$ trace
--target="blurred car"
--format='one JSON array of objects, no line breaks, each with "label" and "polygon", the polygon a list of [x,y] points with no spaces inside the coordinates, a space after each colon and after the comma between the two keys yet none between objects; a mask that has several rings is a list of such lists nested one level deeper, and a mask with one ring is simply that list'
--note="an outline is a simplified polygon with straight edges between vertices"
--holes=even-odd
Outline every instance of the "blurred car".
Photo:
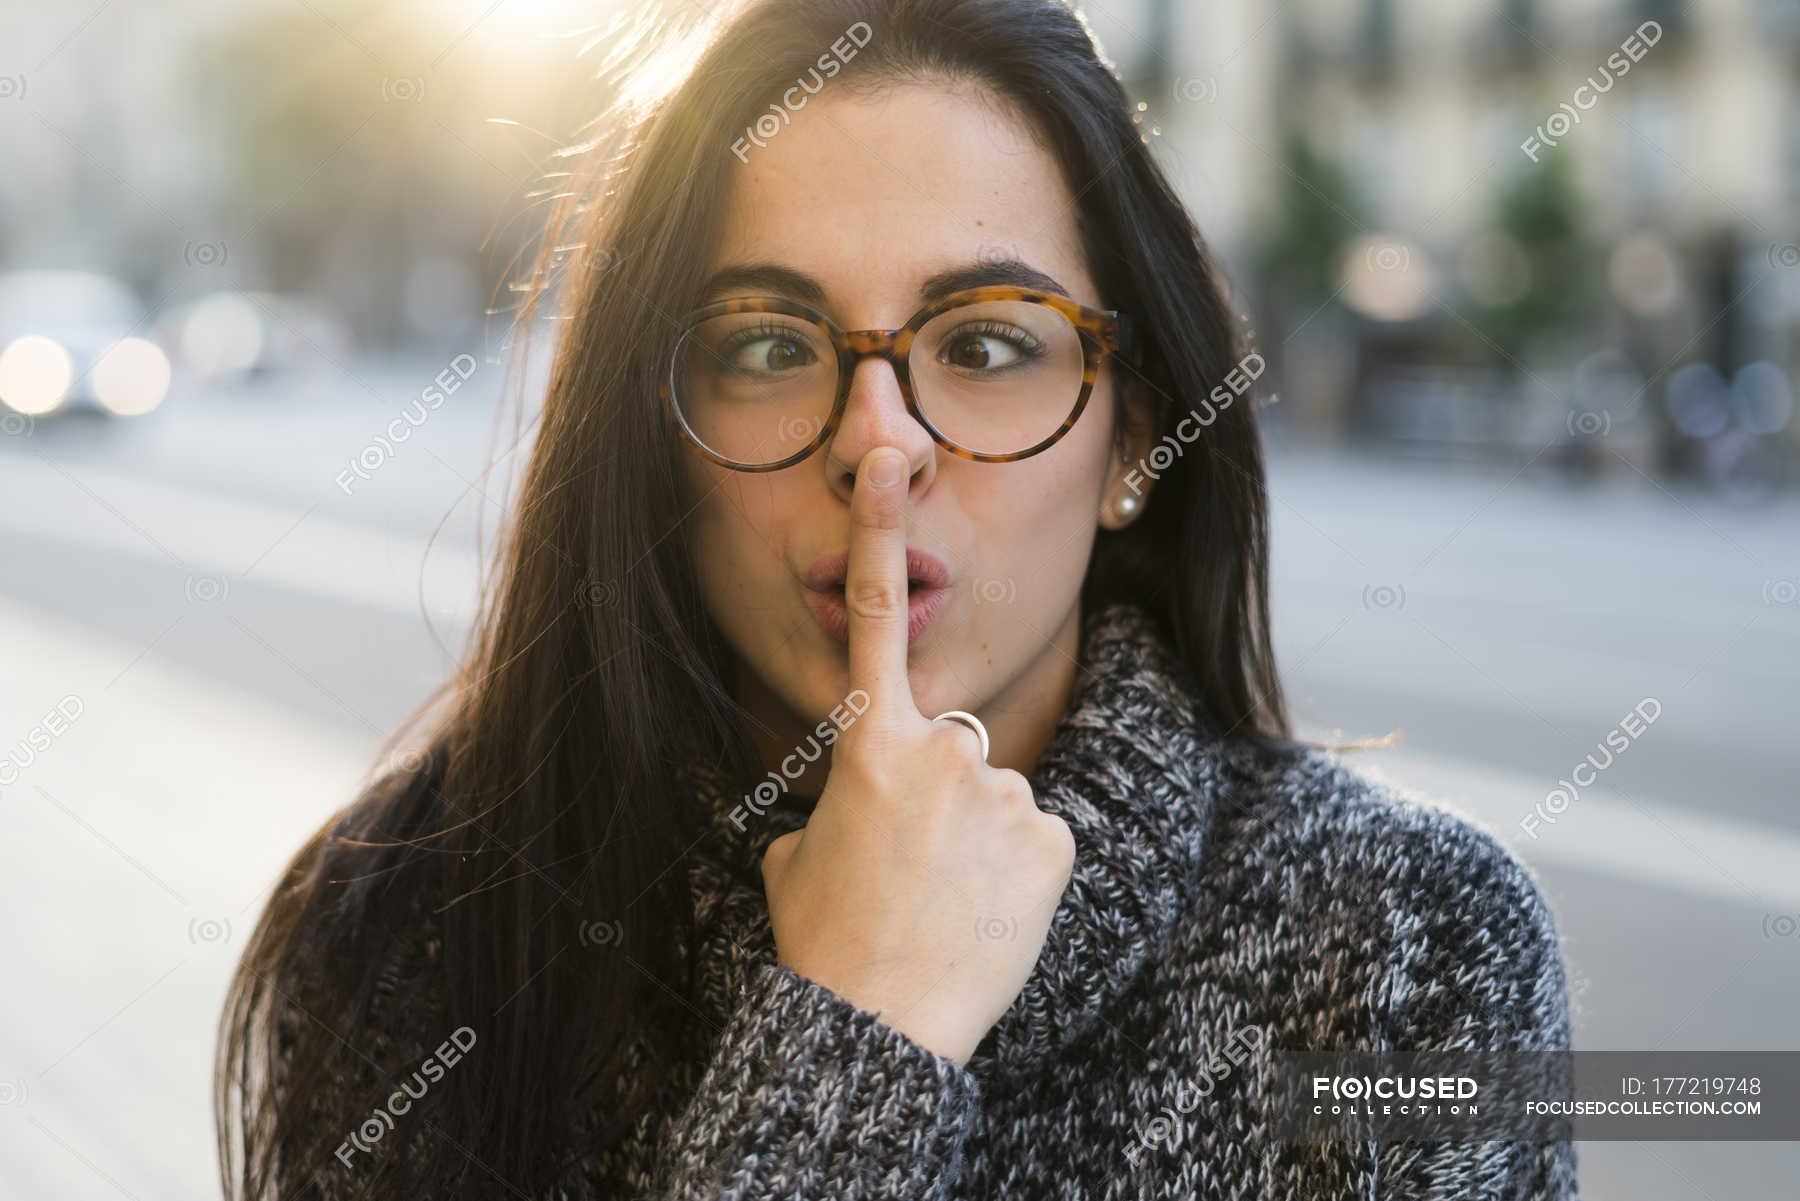
[{"label": "blurred car", "polygon": [[168,310],[158,321],[159,341],[176,349],[183,369],[205,383],[225,385],[288,373],[328,372],[340,369],[354,351],[349,329],[341,319],[305,297],[271,291],[219,291]]},{"label": "blurred car", "polygon": [[169,358],[155,342],[141,335],[147,323],[145,308],[125,283],[105,274],[85,270],[35,269],[0,273],[0,406],[33,417],[85,409],[116,417],[137,416],[157,408],[168,392],[171,374]]}]

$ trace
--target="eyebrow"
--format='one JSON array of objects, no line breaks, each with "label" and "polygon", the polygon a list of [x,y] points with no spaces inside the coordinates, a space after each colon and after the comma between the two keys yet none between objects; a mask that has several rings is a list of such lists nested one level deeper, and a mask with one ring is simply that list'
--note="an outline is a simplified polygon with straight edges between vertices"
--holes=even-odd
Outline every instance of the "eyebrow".
[{"label": "eyebrow", "polygon": [[[1015,257],[976,260],[929,276],[919,288],[920,299],[927,305],[964,289],[993,285],[1009,285],[1033,288],[1067,296],[1067,290],[1052,276]],[[783,296],[822,309],[827,306],[827,292],[815,278],[771,261],[729,266],[712,275],[703,292],[702,303],[707,303],[727,292],[742,291]]]}]

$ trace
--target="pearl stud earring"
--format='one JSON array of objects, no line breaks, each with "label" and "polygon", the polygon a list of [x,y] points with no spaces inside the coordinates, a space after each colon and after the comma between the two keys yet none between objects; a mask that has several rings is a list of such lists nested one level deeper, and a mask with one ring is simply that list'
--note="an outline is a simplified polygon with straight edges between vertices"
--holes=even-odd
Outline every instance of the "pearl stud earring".
[{"label": "pearl stud earring", "polygon": [[1114,508],[1119,517],[1126,518],[1135,513],[1139,505],[1139,496],[1128,494],[1120,497],[1115,503]]}]

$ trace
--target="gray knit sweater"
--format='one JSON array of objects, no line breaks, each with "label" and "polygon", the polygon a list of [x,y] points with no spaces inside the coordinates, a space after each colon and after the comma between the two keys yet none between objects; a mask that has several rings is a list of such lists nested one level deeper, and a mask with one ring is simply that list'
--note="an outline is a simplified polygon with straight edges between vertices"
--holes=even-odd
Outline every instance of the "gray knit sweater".
[{"label": "gray knit sweater", "polygon": [[[1569,1049],[1566,981],[1554,919],[1531,875],[1492,835],[1454,815],[1368,782],[1325,751],[1264,749],[1216,736],[1197,712],[1193,680],[1152,618],[1126,604],[1085,614],[1078,690],[1031,778],[1039,806],[1067,820],[1078,843],[1073,875],[1026,988],[962,1068],[776,961],[758,863],[769,841],[806,823],[809,800],[792,797],[744,820],[746,785],[698,763],[686,767],[699,840],[686,858],[699,922],[694,1053],[622,1146],[581,1161],[555,1193],[565,1201],[644,1197],[662,1201],[865,1201],[1215,1199],[1577,1198],[1575,1152],[1568,1142],[1304,1145],[1276,1140],[1246,1043],[1274,1050]],[[424,999],[395,1007],[395,1021],[439,1030]]]}]

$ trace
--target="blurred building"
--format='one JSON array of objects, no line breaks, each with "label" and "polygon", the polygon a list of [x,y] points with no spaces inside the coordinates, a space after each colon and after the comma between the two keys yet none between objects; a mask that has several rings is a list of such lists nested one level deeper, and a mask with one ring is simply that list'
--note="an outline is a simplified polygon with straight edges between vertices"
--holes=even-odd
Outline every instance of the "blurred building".
[{"label": "blurred building", "polygon": [[[1794,331],[1800,310],[1800,3],[1776,0],[1291,0],[1284,3],[1087,0],[1081,11],[1140,101],[1139,120],[1228,267],[1247,326],[1271,363],[1272,424],[1443,453],[1547,458],[1586,469],[1620,458],[1648,469],[1762,479],[1793,456]],[[305,294],[343,318],[365,346],[469,338],[534,230],[546,165],[602,102],[579,48],[655,6],[618,0],[448,0],[436,6],[363,6],[348,1],[176,0],[153,7],[108,5],[86,13],[33,4],[0,12],[0,113],[11,153],[0,179],[0,267],[95,267],[126,278],[156,311],[228,287]]]},{"label": "blurred building", "polygon": [[0,41],[9,52],[0,67],[0,120],[5,130],[7,169],[0,172],[0,262],[8,266],[75,267],[116,271],[144,289],[154,284],[165,257],[184,248],[172,238],[191,226],[200,237],[216,210],[227,172],[218,155],[220,108],[202,103],[206,87],[189,72],[191,47],[233,12],[256,7],[259,0],[180,0],[151,7],[124,5],[97,12],[50,4],[9,5],[0,11]]},{"label": "blurred building", "polygon": [[1105,0],[1087,6],[1095,31],[1145,101],[1145,124],[1261,322],[1260,341],[1282,348],[1285,420],[1354,433],[1373,425],[1429,441],[1536,446],[1560,423],[1580,437],[1605,427],[1608,446],[1637,461],[1678,460],[1679,423],[1666,402],[1668,380],[1683,363],[1709,364],[1721,381],[1701,398],[1698,430],[1724,423],[1792,444],[1791,389],[1768,390],[1766,372],[1732,392],[1742,367],[1772,362],[1791,380],[1800,285],[1800,7],[1788,0],[1564,0],[1297,0],[1275,7],[1233,1],[1189,6],[1162,0]]},{"label": "blurred building", "polygon": [[110,5],[79,11],[48,4],[0,9],[0,111],[9,153],[0,181],[0,267],[82,267],[119,275],[156,311],[227,287],[303,294],[347,319],[365,346],[465,338],[497,295],[511,255],[530,235],[531,193],[550,156],[592,107],[581,89],[595,64],[577,56],[581,34],[631,11],[623,2],[447,0],[435,5],[363,5],[344,0],[171,0],[154,6]]}]

